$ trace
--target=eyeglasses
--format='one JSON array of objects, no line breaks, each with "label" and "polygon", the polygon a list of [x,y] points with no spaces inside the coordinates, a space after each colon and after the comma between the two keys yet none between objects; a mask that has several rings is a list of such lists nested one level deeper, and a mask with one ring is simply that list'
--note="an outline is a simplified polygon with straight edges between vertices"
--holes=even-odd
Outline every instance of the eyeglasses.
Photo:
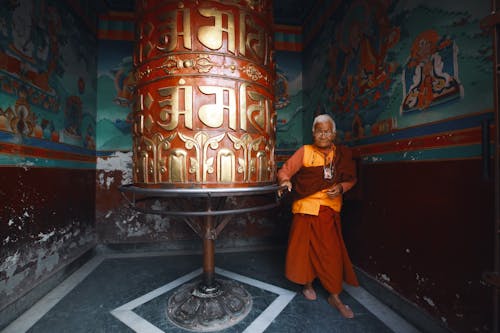
[{"label": "eyeglasses", "polygon": [[329,137],[333,136],[334,133],[330,131],[314,131],[313,134],[314,136],[323,137]]}]

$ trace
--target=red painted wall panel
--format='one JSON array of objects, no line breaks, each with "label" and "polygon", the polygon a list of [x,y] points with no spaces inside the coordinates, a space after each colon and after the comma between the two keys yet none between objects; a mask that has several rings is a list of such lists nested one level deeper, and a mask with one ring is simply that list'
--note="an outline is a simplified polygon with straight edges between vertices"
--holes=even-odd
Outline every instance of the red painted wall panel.
[{"label": "red painted wall panel", "polygon": [[446,318],[446,324],[458,332],[470,332],[490,327],[492,315],[491,289],[480,280],[483,271],[492,271],[493,261],[493,182],[482,180],[482,165],[478,159],[457,161],[367,164],[360,166],[360,180],[344,207],[344,229],[347,246],[352,259],[357,266],[437,318]]}]

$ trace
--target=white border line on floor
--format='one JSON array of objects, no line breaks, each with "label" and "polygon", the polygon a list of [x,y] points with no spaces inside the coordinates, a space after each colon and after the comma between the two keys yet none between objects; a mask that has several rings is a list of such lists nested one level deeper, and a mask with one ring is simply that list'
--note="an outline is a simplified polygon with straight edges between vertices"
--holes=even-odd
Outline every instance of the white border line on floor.
[{"label": "white border line on floor", "polygon": [[379,301],[362,287],[354,287],[344,284],[343,286],[344,290],[354,298],[358,302],[362,305],[376,317],[392,330],[397,333],[422,333],[387,306]]}]

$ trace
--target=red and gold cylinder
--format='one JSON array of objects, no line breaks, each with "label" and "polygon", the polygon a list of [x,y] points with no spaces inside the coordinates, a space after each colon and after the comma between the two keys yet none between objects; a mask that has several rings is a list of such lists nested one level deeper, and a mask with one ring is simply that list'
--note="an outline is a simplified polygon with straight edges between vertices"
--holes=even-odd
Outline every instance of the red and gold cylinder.
[{"label": "red and gold cylinder", "polygon": [[274,149],[275,145],[274,74],[272,31],[272,0],[181,1],[149,0],[138,0],[137,40],[134,55],[135,73],[137,81],[134,111],[133,143],[134,182],[136,186],[151,187],[239,187],[268,185],[275,182],[275,170]]}]

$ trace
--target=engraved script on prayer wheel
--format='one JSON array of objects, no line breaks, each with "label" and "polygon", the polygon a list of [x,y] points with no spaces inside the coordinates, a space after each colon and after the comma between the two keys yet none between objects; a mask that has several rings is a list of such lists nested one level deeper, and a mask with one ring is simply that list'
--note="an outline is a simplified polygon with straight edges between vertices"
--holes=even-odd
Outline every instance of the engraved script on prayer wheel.
[{"label": "engraved script on prayer wheel", "polygon": [[139,187],[236,187],[259,186],[275,183],[275,163],[274,158],[275,134],[275,113],[273,105],[274,65],[272,44],[272,1],[260,0],[192,1],[138,0],[137,40],[134,55],[137,95],[134,110],[133,145],[134,183]]}]

